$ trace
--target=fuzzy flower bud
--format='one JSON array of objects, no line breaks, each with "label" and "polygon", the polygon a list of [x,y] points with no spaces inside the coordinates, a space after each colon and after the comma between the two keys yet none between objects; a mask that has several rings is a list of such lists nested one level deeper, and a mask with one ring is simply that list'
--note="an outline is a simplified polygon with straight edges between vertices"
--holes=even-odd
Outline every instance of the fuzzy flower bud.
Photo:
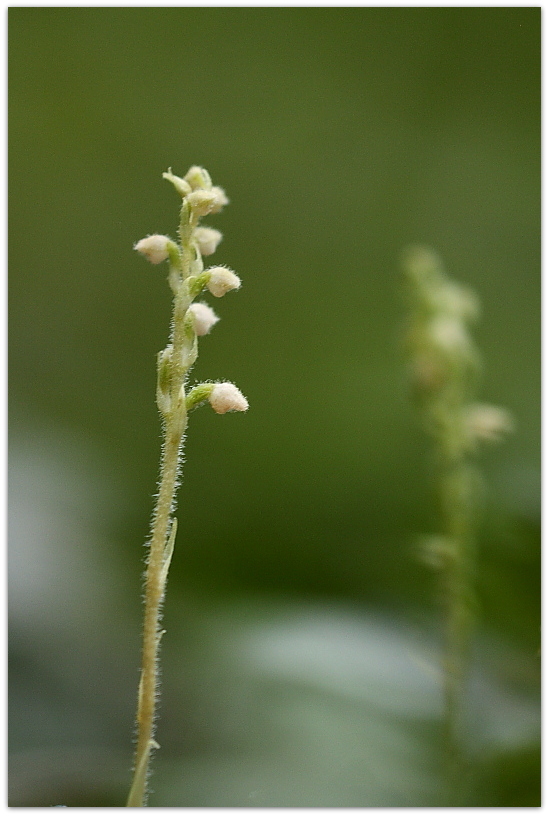
[{"label": "fuzzy flower bud", "polygon": [[441,259],[436,252],[429,247],[425,246],[408,246],[403,253],[403,263],[406,274],[417,284],[439,280],[443,267]]},{"label": "fuzzy flower bud", "polygon": [[209,397],[209,401],[214,411],[219,414],[223,414],[230,411],[246,411],[248,408],[248,402],[238,388],[233,384],[229,382],[223,382],[221,383],[216,383],[213,388]]},{"label": "fuzzy flower bud", "polygon": [[501,441],[502,436],[506,433],[512,432],[514,428],[513,418],[510,412],[503,408],[486,404],[477,403],[470,406],[467,411],[466,418],[466,423],[469,434],[474,441],[479,440],[495,443]]},{"label": "fuzzy flower bud", "polygon": [[480,303],[475,293],[468,287],[450,282],[445,282],[445,284],[437,287],[432,297],[432,304],[439,313],[444,313],[449,316],[469,322],[473,322],[479,319],[480,313]]},{"label": "fuzzy flower bud", "polygon": [[210,275],[207,287],[212,294],[216,297],[221,297],[231,290],[236,290],[240,288],[241,282],[239,278],[233,271],[226,267],[220,266],[210,268],[208,271]]},{"label": "fuzzy flower bud", "polygon": [[197,227],[194,231],[193,236],[198,246],[199,251],[201,255],[206,256],[213,254],[222,239],[222,235],[218,230],[207,227]]},{"label": "fuzzy flower bud", "polygon": [[215,186],[211,188],[211,193],[214,193],[216,197],[214,204],[210,211],[213,214],[220,212],[222,208],[228,204],[229,200],[224,190],[220,187]]},{"label": "fuzzy flower bud", "polygon": [[209,333],[211,329],[220,319],[208,304],[201,302],[191,304],[189,309],[194,319],[194,327],[197,336],[203,336]]},{"label": "fuzzy flower bud", "polygon": [[183,197],[187,196],[191,191],[191,187],[189,183],[184,179],[174,175],[169,167],[169,171],[163,173],[163,178],[171,182],[178,193]]},{"label": "fuzzy flower bud", "polygon": [[462,321],[455,317],[443,315],[435,317],[430,323],[429,328],[429,334],[431,342],[442,352],[452,356],[460,356],[465,357],[470,354],[471,345],[471,341],[467,331]]},{"label": "fuzzy flower bud", "polygon": [[211,213],[217,201],[217,194],[212,190],[197,189],[187,195],[187,201],[197,216],[204,216]]},{"label": "fuzzy flower bud", "polygon": [[173,243],[168,237],[164,235],[154,234],[142,239],[135,244],[133,248],[139,252],[153,264],[158,264],[167,259],[169,255],[169,245]]},{"label": "fuzzy flower bud", "polygon": [[197,166],[192,166],[185,176],[185,180],[190,186],[192,190],[203,189],[210,190],[212,186],[211,179],[208,172],[204,168]]}]

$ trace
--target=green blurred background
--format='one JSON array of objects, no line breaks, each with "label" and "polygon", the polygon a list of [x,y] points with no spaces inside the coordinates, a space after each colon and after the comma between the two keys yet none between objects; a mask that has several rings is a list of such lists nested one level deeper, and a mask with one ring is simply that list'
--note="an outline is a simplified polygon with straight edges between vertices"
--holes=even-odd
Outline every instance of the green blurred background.
[{"label": "green blurred background", "polygon": [[10,805],[122,805],[128,783],[140,642],[140,574],[157,473],[160,433],[154,398],[156,353],[166,344],[171,301],[164,268],[147,265],[131,247],[148,232],[175,233],[179,198],[160,175],[169,166],[182,176],[192,163],[204,165],[232,199],[230,207],[208,221],[225,234],[214,261],[230,265],[244,281],[241,291],[213,304],[223,321],[201,343],[195,378],[235,380],[251,402],[249,414],[218,417],[204,408],[191,416],[163,643],[164,686],[151,806],[429,806],[439,804],[440,690],[437,682],[440,617],[435,578],[414,556],[417,536],[437,530],[429,447],[410,403],[402,342],[405,307],[398,256],[407,243],[429,243],[441,253],[451,273],[477,290],[484,306],[477,337],[486,362],[481,399],[507,406],[516,416],[517,434],[482,457],[487,484],[478,576],[480,615],[470,693],[470,805],[533,806],[539,803],[539,727],[540,23],[540,8],[135,8],[13,8],[9,10],[10,218]]}]

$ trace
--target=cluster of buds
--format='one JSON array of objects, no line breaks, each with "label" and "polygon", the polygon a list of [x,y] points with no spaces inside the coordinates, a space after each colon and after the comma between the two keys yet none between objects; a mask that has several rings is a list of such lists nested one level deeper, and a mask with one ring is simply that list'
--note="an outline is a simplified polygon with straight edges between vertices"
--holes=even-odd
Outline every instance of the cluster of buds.
[{"label": "cluster of buds", "polygon": [[214,254],[223,236],[218,230],[199,224],[202,217],[220,212],[229,202],[224,190],[213,185],[210,176],[204,168],[192,166],[183,178],[174,175],[170,169],[162,174],[173,186],[182,199],[178,243],[167,235],[153,234],[137,242],[133,248],[154,264],[169,261],[169,282],[175,297],[172,335],[169,345],[158,356],[157,400],[159,409],[165,418],[175,410],[185,405],[187,410],[207,400],[217,413],[246,410],[249,404],[233,383],[203,383],[191,390],[192,398],[185,396],[185,378],[197,355],[197,338],[207,334],[220,319],[206,302],[193,302],[205,289],[218,298],[241,287],[239,276],[226,266],[212,266],[204,269],[203,257]]},{"label": "cluster of buds", "polygon": [[410,284],[411,295],[413,300],[412,317],[408,338],[416,381],[414,384],[421,394],[422,390],[427,394],[443,389],[450,379],[458,377],[469,379],[479,368],[478,356],[468,328],[479,317],[480,307],[475,294],[469,289],[450,280],[444,271],[441,261],[433,251],[425,247],[409,247],[404,254],[404,269]]},{"label": "cluster of buds", "polygon": [[409,282],[412,302],[412,315],[408,332],[408,342],[414,391],[422,403],[430,431],[449,452],[458,455],[466,450],[474,450],[479,441],[496,441],[513,428],[510,413],[503,409],[487,405],[478,405],[473,400],[480,372],[480,357],[471,334],[471,326],[480,316],[480,305],[475,293],[470,288],[452,281],[447,275],[437,254],[427,247],[411,247],[406,250],[404,257],[404,269]]},{"label": "cluster of buds", "polygon": [[207,335],[220,319],[206,302],[195,300],[206,290],[218,298],[240,287],[240,278],[226,266],[204,268],[203,257],[213,254],[222,238],[221,233],[212,228],[200,225],[200,218],[219,212],[229,201],[220,187],[214,187],[206,170],[194,165],[182,179],[170,171],[163,174],[182,199],[177,241],[165,235],[150,235],[135,244],[135,249],[153,264],[169,263],[168,281],[174,295],[170,342],[157,356],[157,405],[163,421],[164,443],[156,508],[153,517],[145,582],[145,605],[141,679],[139,685],[137,719],[138,732],[134,776],[128,800],[128,807],[146,806],[148,769],[151,751],[159,747],[154,738],[155,703],[158,693],[158,651],[162,631],[160,627],[162,601],[176,537],[177,519],[173,516],[188,411],[207,401],[217,414],[248,410],[248,401],[232,382],[201,382],[187,391],[186,378],[198,355],[198,338]]}]

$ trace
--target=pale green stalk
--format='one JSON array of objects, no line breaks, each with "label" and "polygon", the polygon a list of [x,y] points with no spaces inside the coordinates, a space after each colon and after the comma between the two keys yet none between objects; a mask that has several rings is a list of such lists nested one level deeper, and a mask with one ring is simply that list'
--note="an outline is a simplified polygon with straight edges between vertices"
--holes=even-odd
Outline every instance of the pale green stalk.
[{"label": "pale green stalk", "polygon": [[239,287],[241,281],[230,271],[221,266],[203,270],[202,254],[211,254],[215,248],[214,244],[207,245],[196,229],[201,215],[218,211],[228,202],[221,188],[213,188],[208,173],[202,168],[193,167],[183,180],[170,172],[164,174],[183,198],[179,230],[180,246],[165,236],[149,236],[134,247],[155,264],[169,259],[169,282],[174,294],[170,344],[158,356],[157,402],[163,421],[163,441],[158,495],[153,517],[145,580],[144,615],[141,675],[139,685],[137,715],[137,741],[133,781],[127,803],[131,807],[146,806],[146,787],[151,751],[160,746],[154,741],[155,713],[158,696],[158,658],[161,635],[160,621],[167,576],[175,541],[177,520],[171,516],[175,509],[175,498],[188,411],[208,399],[217,413],[233,410],[246,410],[248,404],[236,387],[228,383],[200,383],[186,396],[185,379],[197,356],[197,334],[206,334],[218,319],[206,304],[199,304],[191,309],[194,298],[206,287],[217,297]]},{"label": "pale green stalk", "polygon": [[427,431],[433,439],[438,475],[441,534],[426,538],[423,555],[439,571],[446,612],[443,659],[444,720],[443,724],[447,773],[452,796],[457,791],[464,767],[461,743],[465,687],[467,679],[475,615],[476,517],[482,478],[474,460],[479,440],[496,441],[504,431],[512,430],[510,415],[502,409],[473,402],[480,373],[479,355],[470,334],[469,325],[478,318],[479,304],[472,291],[451,281],[444,271],[440,259],[430,249],[417,247],[406,251],[404,266],[411,292],[411,315],[408,340],[412,363],[413,383]]},{"label": "pale green stalk", "polygon": [[[187,425],[187,412],[183,385],[187,370],[183,365],[174,366],[170,397],[173,408],[164,414],[164,434],[160,472],[160,483],[156,506],[154,511],[145,582],[144,617],[141,678],[139,688],[137,719],[136,775],[128,800],[128,806],[138,807],[143,806],[150,751],[157,746],[153,739],[154,720],[158,681],[158,656],[161,634],[160,629],[161,609],[171,552],[167,551],[168,531],[174,502],[184,435]],[[182,358],[185,343],[184,330],[184,317],[190,304],[183,281],[175,298],[172,343],[175,359]],[[175,539],[176,519],[172,521],[171,551]],[[185,264],[188,268],[189,250],[184,253]]]}]

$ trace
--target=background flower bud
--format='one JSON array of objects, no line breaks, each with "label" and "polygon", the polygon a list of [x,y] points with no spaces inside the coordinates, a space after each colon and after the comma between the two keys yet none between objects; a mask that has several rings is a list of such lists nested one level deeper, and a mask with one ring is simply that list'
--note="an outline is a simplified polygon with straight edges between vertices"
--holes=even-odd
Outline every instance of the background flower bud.
[{"label": "background flower bud", "polygon": [[246,411],[248,408],[248,402],[239,389],[233,384],[229,382],[223,382],[221,383],[216,383],[213,388],[209,397],[209,401],[214,411],[219,414],[223,414],[230,411]]},{"label": "background flower bud", "polygon": [[514,424],[512,414],[507,410],[498,406],[477,403],[470,406],[467,411],[466,420],[467,428],[473,440],[480,440],[495,443],[500,441],[505,433],[511,433],[514,429]]},{"label": "background flower bud", "polygon": [[220,319],[209,305],[200,301],[199,303],[194,303],[189,307],[189,311],[192,313],[194,320],[194,327],[197,336],[203,336],[209,333],[211,329]]},{"label": "background flower bud", "polygon": [[228,291],[239,289],[241,285],[240,278],[231,270],[226,267],[220,266],[209,269],[210,276],[207,287],[212,294],[216,297],[223,297]]},{"label": "background flower bud", "polygon": [[145,257],[153,264],[158,264],[167,259],[169,254],[168,249],[169,244],[174,243],[165,235],[154,234],[142,239],[134,245],[134,249],[141,253]]},{"label": "background flower bud", "polygon": [[403,251],[402,258],[405,272],[418,286],[427,283],[431,283],[436,280],[440,280],[443,269],[442,261],[439,255],[429,247],[423,246],[409,246]]},{"label": "background flower bud", "polygon": [[471,340],[463,323],[460,319],[451,316],[441,315],[432,319],[428,327],[430,340],[440,351],[451,356],[465,357],[470,353],[471,345]]}]

